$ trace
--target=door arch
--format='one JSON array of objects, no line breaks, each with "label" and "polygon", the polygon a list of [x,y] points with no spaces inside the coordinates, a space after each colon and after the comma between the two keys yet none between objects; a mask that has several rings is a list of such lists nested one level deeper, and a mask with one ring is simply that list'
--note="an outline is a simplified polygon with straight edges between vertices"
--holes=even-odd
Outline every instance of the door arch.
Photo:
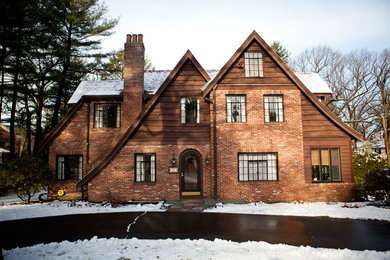
[{"label": "door arch", "polygon": [[201,159],[199,154],[196,151],[190,150],[184,152],[181,157],[181,172],[180,176],[181,190],[181,196],[201,196]]}]

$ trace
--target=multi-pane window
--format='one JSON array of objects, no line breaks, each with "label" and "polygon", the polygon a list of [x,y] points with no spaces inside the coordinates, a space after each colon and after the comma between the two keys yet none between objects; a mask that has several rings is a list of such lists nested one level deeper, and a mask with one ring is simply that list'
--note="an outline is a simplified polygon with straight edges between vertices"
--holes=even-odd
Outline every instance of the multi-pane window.
[{"label": "multi-pane window", "polygon": [[324,149],[311,149],[312,174],[312,178],[313,182],[332,181],[341,181],[340,159],[339,152],[339,148],[328,149]]},{"label": "multi-pane window", "polygon": [[83,165],[82,156],[80,155],[58,155],[57,158],[57,180],[80,180],[82,177],[82,163]]},{"label": "multi-pane window", "polygon": [[120,104],[95,104],[95,112],[94,127],[97,128],[119,128],[120,126]]},{"label": "multi-pane window", "polygon": [[245,54],[244,52],[245,68],[245,77],[263,77],[263,64],[262,53],[250,52],[246,52]]},{"label": "multi-pane window", "polygon": [[156,155],[154,154],[136,154],[135,157],[135,182],[155,182],[156,180]]},{"label": "multi-pane window", "polygon": [[265,122],[283,122],[284,120],[284,110],[283,99],[283,95],[264,95],[264,104],[265,118]]},{"label": "multi-pane window", "polygon": [[226,104],[227,122],[246,122],[246,96],[244,95],[227,95],[226,98]]},{"label": "multi-pane window", "polygon": [[184,124],[195,124],[200,123],[200,102],[198,98],[181,98],[181,123]]},{"label": "multi-pane window", "polygon": [[277,167],[277,153],[238,153],[238,159],[239,177],[239,181],[274,181],[278,180]]}]

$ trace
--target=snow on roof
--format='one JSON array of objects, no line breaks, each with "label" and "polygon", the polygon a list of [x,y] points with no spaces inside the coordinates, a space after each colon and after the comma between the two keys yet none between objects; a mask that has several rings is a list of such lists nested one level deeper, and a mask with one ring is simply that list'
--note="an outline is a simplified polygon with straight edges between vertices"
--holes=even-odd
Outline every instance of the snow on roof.
[{"label": "snow on roof", "polygon": [[295,74],[302,83],[314,94],[320,94],[318,93],[325,94],[332,94],[331,90],[326,83],[321,77],[318,73],[295,73]]},{"label": "snow on roof", "polygon": [[[78,102],[82,96],[89,96],[120,95],[123,90],[123,80],[105,80],[103,81],[82,81],[77,88],[70,99],[69,98],[68,104],[74,104]],[[164,82],[171,72],[171,70],[159,70],[151,71],[149,70],[144,72],[144,91],[149,94],[155,94],[162,84]],[[218,72],[218,70],[206,70],[211,77],[215,76]]]},{"label": "snow on roof", "polygon": [[[102,81],[82,81],[77,88],[68,102],[68,104],[74,104],[78,102],[82,96],[103,96],[107,95],[111,96],[120,95],[123,90],[123,80],[106,80]],[[296,75],[309,90],[313,93],[333,94],[332,92],[323,79],[316,73],[296,73]],[[145,71],[144,76],[144,91],[147,93],[152,95],[155,94],[162,84],[164,82],[171,72],[171,70],[157,70],[155,71]],[[211,79],[215,77],[219,71],[217,70],[205,70],[210,75]]]},{"label": "snow on roof", "polygon": [[68,102],[68,104],[74,104],[78,102],[82,96],[102,96],[106,95],[108,96],[115,95],[119,95],[122,93],[123,89],[123,80],[105,80],[103,81],[82,81],[77,88],[71,97]]},{"label": "snow on roof", "polygon": [[2,148],[0,148],[0,153],[10,153],[10,151],[6,149]]},{"label": "snow on roof", "polygon": [[145,71],[144,76],[144,91],[149,94],[155,94],[165,80],[169,75],[171,72],[171,70],[159,70],[155,71]]}]

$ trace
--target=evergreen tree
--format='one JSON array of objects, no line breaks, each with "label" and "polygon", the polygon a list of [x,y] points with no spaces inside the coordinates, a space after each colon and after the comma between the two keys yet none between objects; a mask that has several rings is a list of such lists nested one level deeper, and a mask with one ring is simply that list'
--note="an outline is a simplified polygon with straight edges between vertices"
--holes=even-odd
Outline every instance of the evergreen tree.
[{"label": "evergreen tree", "polygon": [[58,122],[60,116],[66,112],[65,107],[67,100],[82,78],[93,70],[91,64],[90,58],[102,55],[98,53],[102,39],[102,37],[112,35],[112,30],[118,22],[118,19],[106,19],[107,8],[96,0],[50,0],[50,8],[54,19],[51,23],[55,23],[57,33],[53,32],[53,36],[56,38],[55,49],[59,58],[59,68],[56,76],[55,95],[55,100],[51,122],[51,130],[55,127]]},{"label": "evergreen tree", "polygon": [[290,54],[284,46],[283,47],[279,41],[273,41],[270,47],[282,60],[283,61],[286,63],[288,62],[288,57],[289,59]]}]

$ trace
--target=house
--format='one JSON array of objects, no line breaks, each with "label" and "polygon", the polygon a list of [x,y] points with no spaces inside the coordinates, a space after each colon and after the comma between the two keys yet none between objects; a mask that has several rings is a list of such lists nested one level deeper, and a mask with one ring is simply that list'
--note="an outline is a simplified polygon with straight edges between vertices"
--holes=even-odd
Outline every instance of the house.
[{"label": "house", "polygon": [[10,134],[8,128],[1,124],[0,125],[0,164],[6,162],[11,156],[9,149],[9,142]]},{"label": "house", "polygon": [[72,108],[64,118],[43,142],[42,149],[47,148],[49,165],[54,175],[49,187],[49,198],[57,198],[57,190],[64,190],[66,199],[82,197],[94,202],[109,200],[118,202],[172,200],[187,198],[213,198],[235,200],[268,201],[348,201],[354,198],[355,187],[352,166],[352,141],[363,139],[358,133],[344,124],[321,103],[321,97],[330,94],[322,82],[317,97],[306,86],[321,80],[315,75],[297,75],[292,72],[262,38],[254,31],[219,71],[206,71],[188,50],[171,72],[144,72],[144,47],[142,35],[128,35],[125,47],[124,81],[82,82],[70,100]]}]

